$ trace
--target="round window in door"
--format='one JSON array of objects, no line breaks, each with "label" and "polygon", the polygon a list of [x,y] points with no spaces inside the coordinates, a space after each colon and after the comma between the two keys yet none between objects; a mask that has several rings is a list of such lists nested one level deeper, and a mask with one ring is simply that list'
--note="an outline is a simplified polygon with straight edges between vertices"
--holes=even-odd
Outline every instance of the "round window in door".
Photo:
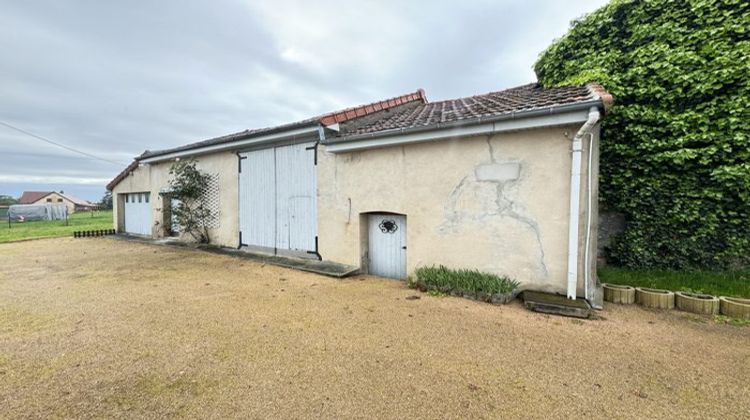
[{"label": "round window in door", "polygon": [[384,233],[390,233],[390,234],[394,233],[398,230],[398,226],[395,220],[391,219],[384,219],[380,222],[379,226],[380,230]]}]

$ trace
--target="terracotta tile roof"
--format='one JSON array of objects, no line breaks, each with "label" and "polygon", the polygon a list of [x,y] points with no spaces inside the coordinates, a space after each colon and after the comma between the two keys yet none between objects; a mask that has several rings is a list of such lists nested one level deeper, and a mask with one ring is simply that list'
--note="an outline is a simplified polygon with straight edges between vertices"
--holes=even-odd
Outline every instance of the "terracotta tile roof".
[{"label": "terracotta tile roof", "polygon": [[35,202],[49,194],[53,191],[24,191],[22,195],[19,200],[19,204],[31,204]]},{"label": "terracotta tile roof", "polygon": [[542,108],[547,108],[601,99],[604,104],[605,94],[611,103],[611,96],[599,86],[544,88],[535,83],[495,92],[457,99],[426,103],[397,112],[393,112],[384,117],[365,124],[354,124],[343,129],[339,135],[344,137],[348,136],[421,127],[430,127],[467,120],[489,117]]},{"label": "terracotta tile roof", "polygon": [[374,136],[380,133],[411,129],[431,129],[463,122],[470,123],[475,120],[500,116],[538,109],[550,109],[566,105],[598,102],[607,110],[612,103],[612,96],[599,85],[572,87],[543,88],[539,84],[533,83],[505,90],[463,98],[429,103],[423,90],[375,102],[330,113],[288,124],[239,132],[168,149],[153,151],[146,151],[110,182],[106,187],[110,191],[123,179],[136,168],[139,160],[177,152],[188,151],[293,129],[320,125],[327,126],[340,124],[338,137],[343,140],[350,136],[367,135]]},{"label": "terracotta tile roof", "polygon": [[283,125],[242,131],[197,142],[173,148],[154,151],[147,150],[105,186],[110,191],[134,170],[137,168],[139,160],[171,153],[193,150],[208,146],[223,144],[259,135],[270,134],[292,129],[321,124],[326,126],[380,113],[386,110],[401,108],[411,103],[426,103],[427,101],[424,90],[420,89],[415,92],[380,101],[332,112],[315,117]]},{"label": "terracotta tile roof", "polygon": [[380,101],[328,113],[292,123],[257,129],[248,130],[209,139],[173,148],[154,151],[147,150],[137,158],[138,160],[176,152],[186,151],[226,143],[259,135],[270,134],[287,130],[320,124],[329,125],[354,119],[373,114],[391,108],[418,101],[422,103],[426,103],[426,97],[423,90],[419,89],[415,92]]},{"label": "terracotta tile roof", "polygon": [[426,95],[423,89],[419,89],[418,91],[408,94],[368,104],[346,109],[323,115],[317,118],[321,125],[328,126],[336,123],[340,123],[365,116],[394,107],[416,101],[420,102],[423,104],[427,103]]}]

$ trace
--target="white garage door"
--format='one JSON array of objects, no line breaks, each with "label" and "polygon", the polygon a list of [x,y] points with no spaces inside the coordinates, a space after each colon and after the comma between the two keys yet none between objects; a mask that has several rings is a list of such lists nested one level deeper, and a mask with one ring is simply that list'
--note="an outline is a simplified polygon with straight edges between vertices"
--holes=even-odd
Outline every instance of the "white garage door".
[{"label": "white garage door", "polygon": [[146,192],[138,193],[126,193],[124,199],[124,218],[125,232],[132,234],[151,236],[152,217],[150,201],[150,193]]},{"label": "white garage door", "polygon": [[305,143],[258,150],[240,154],[240,232],[242,245],[264,248],[275,251],[293,251],[305,254],[316,252],[317,216],[315,153],[315,143]]}]

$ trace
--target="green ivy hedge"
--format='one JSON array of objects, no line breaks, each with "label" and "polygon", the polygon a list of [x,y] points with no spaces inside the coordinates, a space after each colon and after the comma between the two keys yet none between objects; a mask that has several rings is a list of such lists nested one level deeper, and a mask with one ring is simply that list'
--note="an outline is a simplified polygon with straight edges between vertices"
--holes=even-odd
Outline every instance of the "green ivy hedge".
[{"label": "green ivy hedge", "polygon": [[570,31],[541,54],[534,68],[541,84],[548,86],[599,82],[615,96],[616,103],[603,124],[601,151],[601,198],[607,208],[625,213],[628,223],[625,232],[614,241],[608,256],[617,263],[630,267],[697,268],[723,268],[749,264],[750,247],[750,2],[745,0],[615,0],[600,9],[572,23]]}]

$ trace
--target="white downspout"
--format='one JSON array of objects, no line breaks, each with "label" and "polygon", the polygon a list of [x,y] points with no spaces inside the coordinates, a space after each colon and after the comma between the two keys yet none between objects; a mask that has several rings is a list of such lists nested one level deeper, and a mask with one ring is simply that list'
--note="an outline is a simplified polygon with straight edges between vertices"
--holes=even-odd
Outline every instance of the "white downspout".
[{"label": "white downspout", "polygon": [[594,126],[600,120],[600,114],[597,107],[591,107],[588,116],[587,120],[581,127],[574,137],[572,144],[570,194],[569,234],[568,255],[567,297],[571,299],[576,299],[576,294],[578,275],[578,247],[580,200],[582,153],[583,138]]},{"label": "white downspout", "polygon": [[587,200],[586,221],[586,231],[584,247],[584,274],[585,298],[590,301],[593,297],[589,295],[590,286],[590,264],[589,262],[591,229],[592,217],[592,176],[593,153],[594,133],[588,133],[589,135],[588,159],[587,172],[587,181],[586,196]]}]

